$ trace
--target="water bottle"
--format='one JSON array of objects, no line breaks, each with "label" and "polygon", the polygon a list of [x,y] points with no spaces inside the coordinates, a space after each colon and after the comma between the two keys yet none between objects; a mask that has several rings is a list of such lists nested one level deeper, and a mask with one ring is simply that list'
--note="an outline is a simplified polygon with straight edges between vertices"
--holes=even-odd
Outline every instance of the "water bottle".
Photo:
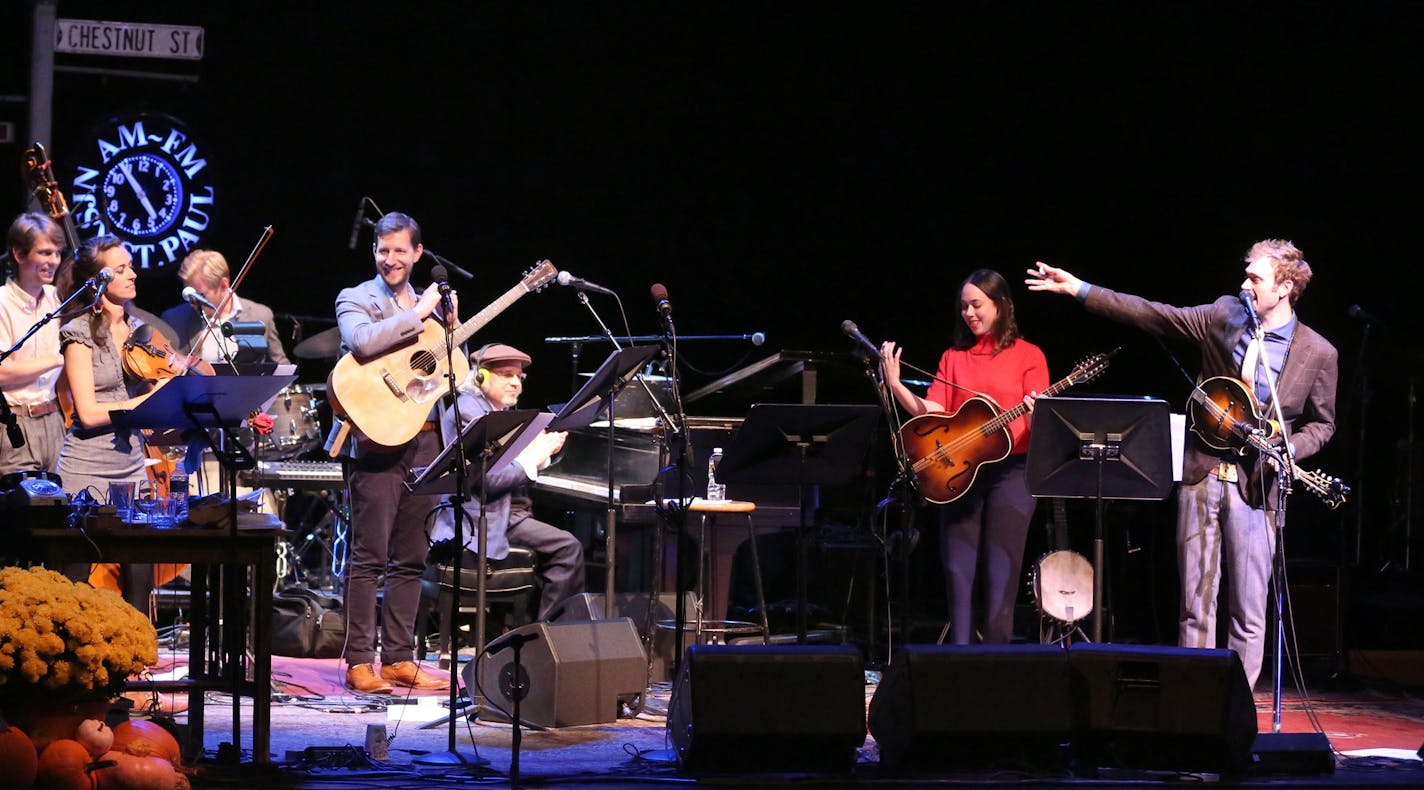
[{"label": "water bottle", "polygon": [[724,501],[726,497],[726,485],[717,481],[717,469],[723,456],[723,449],[718,447],[713,449],[712,453],[709,458],[708,467],[706,500],[711,501]]},{"label": "water bottle", "polygon": [[169,477],[169,493],[172,506],[172,512],[175,523],[186,519],[188,512],[189,478],[181,463],[174,468]]}]

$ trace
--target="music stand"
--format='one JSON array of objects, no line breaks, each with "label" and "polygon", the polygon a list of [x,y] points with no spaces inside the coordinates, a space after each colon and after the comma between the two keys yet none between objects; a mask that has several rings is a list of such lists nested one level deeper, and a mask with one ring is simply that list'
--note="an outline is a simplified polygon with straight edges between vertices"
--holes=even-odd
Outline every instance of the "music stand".
[{"label": "music stand", "polygon": [[[459,652],[455,637],[455,623],[459,615],[462,578],[462,561],[465,545],[463,530],[465,492],[458,489],[456,469],[464,459],[480,459],[479,485],[480,497],[477,549],[478,567],[476,587],[476,654],[483,652],[486,621],[487,570],[487,495],[485,483],[489,470],[529,444],[553,418],[553,414],[536,410],[510,410],[487,413],[463,426],[461,433],[406,487],[412,495],[451,494],[454,507],[451,605],[444,624],[450,651],[450,682],[449,711],[445,716],[422,725],[423,729],[450,723],[450,754],[458,755],[455,749],[454,718],[457,714]],[[431,755],[425,764],[449,764],[449,755]]]},{"label": "music stand", "polygon": [[1093,588],[1092,641],[1101,641],[1104,608],[1104,499],[1162,500],[1170,493],[1173,483],[1169,407],[1165,401],[1153,398],[1098,398],[1052,397],[1039,399],[1034,406],[1026,468],[1027,485],[1033,497],[1090,498],[1096,499]]},{"label": "music stand", "polygon": [[614,619],[616,612],[615,598],[616,544],[616,511],[614,474],[615,426],[614,402],[617,394],[638,372],[663,349],[660,345],[630,347],[613,351],[571,399],[560,408],[557,416],[548,426],[549,431],[562,431],[591,425],[606,403],[608,415],[607,437],[608,441],[607,483],[605,522],[605,619]]},{"label": "music stand", "polygon": [[[231,491],[235,491],[238,470],[255,468],[257,462],[230,430],[295,379],[295,375],[258,377],[185,375],[173,378],[131,410],[110,410],[112,425],[133,430],[172,430],[195,429],[220,462]],[[226,672],[243,672],[246,657],[244,633],[247,608],[244,602],[244,584],[233,582],[225,572],[223,579],[222,607],[231,614],[222,621],[223,640],[226,647]],[[270,655],[261,655],[264,645],[254,645],[254,671],[263,676],[270,675]],[[238,526],[237,496],[230,496],[229,538],[236,538]],[[254,704],[254,729],[258,731],[267,726],[265,706]],[[212,429],[221,431],[226,440],[220,444],[234,448],[231,452],[221,449],[209,434]],[[233,714],[233,733],[239,732],[240,712],[235,706]],[[195,574],[194,594],[207,587],[197,583]],[[270,612],[258,611],[252,617],[270,616]]]},{"label": "music stand", "polygon": [[[878,405],[804,404],[754,404],[726,450],[717,470],[718,481],[732,483],[795,484],[798,490],[799,520],[796,537],[797,642],[806,642],[808,597],[807,586],[807,487],[813,485],[843,485],[864,473],[864,460],[881,414]],[[677,623],[677,635],[681,634],[682,623]]]}]

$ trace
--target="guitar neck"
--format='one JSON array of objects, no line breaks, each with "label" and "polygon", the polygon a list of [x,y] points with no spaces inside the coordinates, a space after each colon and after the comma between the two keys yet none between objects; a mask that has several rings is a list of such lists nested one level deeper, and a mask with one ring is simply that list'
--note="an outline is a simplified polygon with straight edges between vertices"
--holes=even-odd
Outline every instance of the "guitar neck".
[{"label": "guitar neck", "polygon": [[525,294],[529,291],[522,282],[515,285],[494,301],[456,328],[452,334],[454,345],[458,346],[462,345],[473,335]]},{"label": "guitar neck", "polygon": [[[982,430],[986,433],[998,431],[1014,420],[1027,414],[1029,410],[1026,404],[1021,402],[1014,407],[1003,412],[995,418],[984,424]],[[1051,397],[1073,386],[1075,380],[1070,376],[1051,385],[1039,393],[1039,397]]]}]

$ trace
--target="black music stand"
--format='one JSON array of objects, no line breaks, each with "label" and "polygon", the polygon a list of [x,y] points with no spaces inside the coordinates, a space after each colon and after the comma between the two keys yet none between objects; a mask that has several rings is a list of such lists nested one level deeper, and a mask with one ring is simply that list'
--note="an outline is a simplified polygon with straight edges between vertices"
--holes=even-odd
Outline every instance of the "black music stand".
[{"label": "black music stand", "polygon": [[1026,468],[1028,489],[1034,497],[1091,498],[1096,500],[1093,585],[1092,642],[1102,641],[1103,612],[1107,608],[1104,596],[1104,499],[1162,500],[1170,493],[1173,484],[1169,410],[1167,402],[1153,398],[1096,398],[1052,397],[1039,399],[1034,406]]},{"label": "black music stand", "polygon": [[[452,593],[450,609],[445,614],[444,626],[450,650],[450,682],[449,711],[445,716],[422,725],[422,730],[448,722],[450,726],[450,753],[422,756],[423,764],[445,764],[470,762],[460,756],[455,748],[454,721],[457,712],[459,666],[455,624],[459,614],[462,578],[462,560],[465,546],[463,525],[465,492],[459,490],[457,468],[464,459],[479,459],[480,469],[472,484],[478,483],[480,494],[477,549],[478,565],[476,589],[476,655],[483,651],[486,622],[487,569],[487,495],[484,484],[489,470],[530,443],[553,418],[553,414],[536,410],[510,410],[487,413],[463,426],[460,436],[450,442],[407,488],[411,494],[450,494],[454,506],[453,523]],[[479,704],[472,692],[477,712]]]},{"label": "black music stand", "polygon": [[561,431],[589,426],[606,405],[608,421],[608,449],[605,530],[606,557],[605,572],[605,619],[614,619],[616,613],[615,590],[616,555],[616,512],[614,471],[615,422],[614,404],[617,393],[646,365],[663,349],[660,345],[630,347],[613,351],[574,396],[560,408],[557,416],[548,426],[549,431]]},{"label": "black music stand", "polygon": [[[807,630],[808,580],[806,533],[807,523],[807,487],[813,485],[843,485],[864,473],[864,461],[881,414],[878,405],[850,405],[754,404],[726,450],[717,470],[718,482],[797,485],[800,515],[796,538],[797,642],[805,643]],[[682,623],[676,623],[677,635],[681,634]]]}]

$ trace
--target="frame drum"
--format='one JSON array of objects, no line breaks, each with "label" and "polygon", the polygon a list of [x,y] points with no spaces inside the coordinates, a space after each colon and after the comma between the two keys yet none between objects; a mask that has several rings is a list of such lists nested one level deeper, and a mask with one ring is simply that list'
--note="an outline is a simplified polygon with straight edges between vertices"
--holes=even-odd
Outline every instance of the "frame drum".
[{"label": "frame drum", "polygon": [[1065,624],[1073,624],[1090,614],[1093,608],[1093,568],[1086,558],[1075,552],[1067,550],[1048,552],[1034,565],[1032,582],[1034,597],[1041,614]]}]

